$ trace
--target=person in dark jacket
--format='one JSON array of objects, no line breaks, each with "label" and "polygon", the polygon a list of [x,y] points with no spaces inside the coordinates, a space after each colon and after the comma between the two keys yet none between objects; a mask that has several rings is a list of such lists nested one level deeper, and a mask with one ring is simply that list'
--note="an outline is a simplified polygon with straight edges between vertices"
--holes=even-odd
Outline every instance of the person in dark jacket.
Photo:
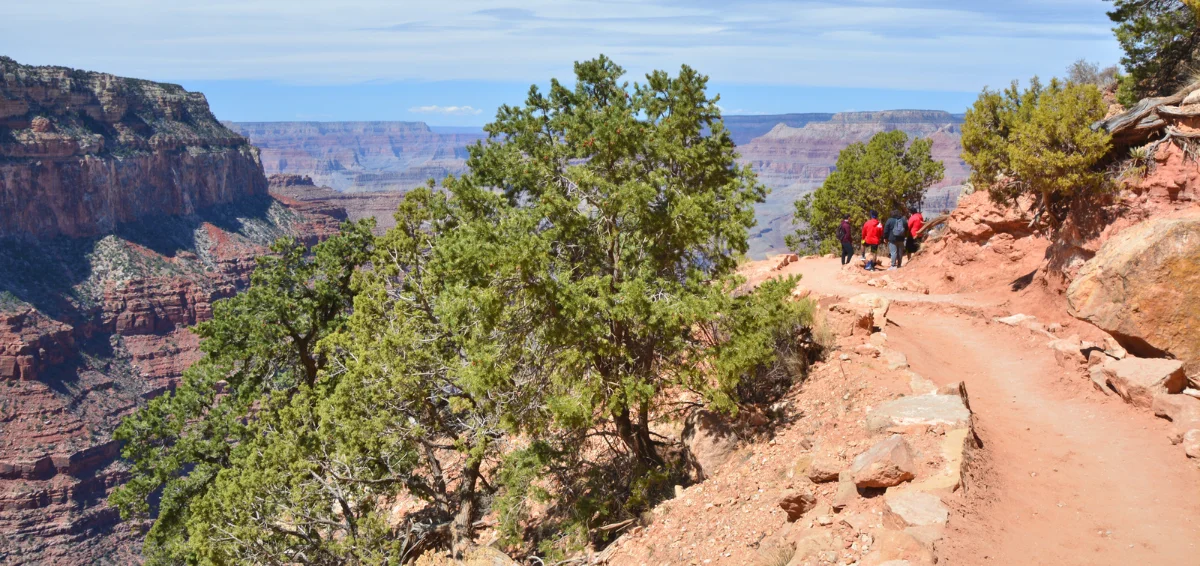
[{"label": "person in dark jacket", "polygon": [[892,215],[885,224],[884,229],[884,234],[887,240],[891,262],[890,270],[898,269],[902,266],[903,256],[905,249],[905,243],[908,233],[908,226],[901,212],[897,211],[893,211]]},{"label": "person in dark jacket", "polygon": [[883,234],[883,230],[878,219],[878,214],[875,210],[871,210],[869,219],[864,225],[862,231],[862,236],[864,244],[864,250],[870,254],[867,258],[865,268],[872,271],[877,260],[878,246],[880,242]]},{"label": "person in dark jacket", "polygon": [[854,236],[850,221],[850,214],[845,214],[843,219],[836,232],[836,236],[841,246],[841,265],[848,265],[852,260],[854,251],[853,240]]}]

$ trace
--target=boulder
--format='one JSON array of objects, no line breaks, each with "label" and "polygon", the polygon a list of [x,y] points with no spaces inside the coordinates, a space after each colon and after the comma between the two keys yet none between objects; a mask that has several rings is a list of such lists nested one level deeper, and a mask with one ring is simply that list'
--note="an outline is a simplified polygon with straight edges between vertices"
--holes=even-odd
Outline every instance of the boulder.
[{"label": "boulder", "polygon": [[915,467],[910,448],[906,440],[901,435],[894,435],[876,444],[866,451],[854,458],[849,471],[852,475],[855,485],[860,488],[883,488],[895,486],[915,478]]},{"label": "boulder", "polygon": [[698,480],[708,478],[729,461],[737,450],[740,443],[738,438],[719,414],[705,410],[698,410],[691,413],[686,420],[681,439],[687,453],[688,461],[692,466]]},{"label": "boulder", "polygon": [[865,293],[850,298],[848,302],[853,305],[869,308],[872,314],[875,327],[882,331],[886,329],[887,320],[887,316],[890,306],[890,301],[884,297],[871,293]]},{"label": "boulder", "polygon": [[1156,357],[1168,354],[1184,362],[1185,373],[1193,378],[1200,377],[1200,213],[1193,213],[1183,217],[1151,219],[1126,229],[1104,243],[1096,255],[1084,264],[1067,292],[1070,313],[1097,326],[1112,335],[1120,345],[1131,354],[1144,357]]},{"label": "boulder", "polygon": [[1092,371],[1097,371],[1103,378],[1106,384],[1112,387],[1126,402],[1140,407],[1151,408],[1156,394],[1163,393],[1180,393],[1187,383],[1179,360],[1138,358],[1128,357],[1121,360],[1110,360],[1101,365],[1092,367]]},{"label": "boulder", "polygon": [[923,425],[933,426],[944,425],[950,428],[970,427],[971,413],[959,395],[949,395],[935,394],[910,396],[883,403],[869,412],[866,418],[868,429],[874,432],[881,432],[896,426]]},{"label": "boulder", "polygon": [[781,498],[778,504],[784,510],[787,515],[787,521],[792,522],[797,520],[816,506],[817,500],[811,491],[801,488],[788,490]]},{"label": "boulder", "polygon": [[901,531],[907,527],[920,527],[934,525],[943,525],[947,523],[949,515],[948,509],[939,497],[929,493],[917,491],[905,491],[895,492],[889,491],[884,498],[885,508],[883,518],[884,525]]}]

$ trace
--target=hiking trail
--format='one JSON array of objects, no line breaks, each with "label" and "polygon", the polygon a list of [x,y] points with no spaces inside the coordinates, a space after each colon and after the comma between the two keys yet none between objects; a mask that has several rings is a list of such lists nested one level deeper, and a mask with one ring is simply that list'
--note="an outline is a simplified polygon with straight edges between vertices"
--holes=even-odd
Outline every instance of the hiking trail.
[{"label": "hiking trail", "polygon": [[893,301],[886,331],[890,345],[906,355],[913,370],[940,385],[964,380],[976,418],[976,431],[983,445],[967,488],[948,500],[953,514],[946,537],[937,548],[939,563],[954,566],[995,565],[1200,565],[1200,472],[1167,438],[1169,423],[1093,390],[1090,383],[1058,365],[1052,351],[1025,330],[997,324],[961,312],[1001,305],[973,295],[925,295],[870,287],[839,280],[837,259],[819,258],[792,262],[781,273],[803,275],[802,284],[822,295],[849,297],[861,293],[875,293]]}]

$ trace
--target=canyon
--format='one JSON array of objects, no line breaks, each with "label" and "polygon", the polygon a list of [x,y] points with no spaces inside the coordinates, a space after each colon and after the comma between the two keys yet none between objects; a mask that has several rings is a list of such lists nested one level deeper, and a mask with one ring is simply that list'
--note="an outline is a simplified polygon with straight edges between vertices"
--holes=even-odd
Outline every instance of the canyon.
[{"label": "canyon", "polygon": [[[960,157],[962,116],[931,110],[894,110],[890,111],[764,115],[728,115],[723,120],[741,155],[741,162],[751,166],[771,192],[766,201],[756,207],[758,225],[751,234],[750,258],[759,258],[785,250],[784,236],[796,228],[792,223],[793,201],[818,188],[833,169],[839,152],[851,143],[868,141],[875,133],[900,129],[911,137],[933,138],[933,157],[946,165],[945,179],[930,190],[924,207],[928,213],[953,209],[961,186],[969,173]],[[265,173],[306,176],[312,180],[312,189],[291,188],[291,197],[303,199],[305,190],[314,191],[312,199],[327,200],[334,198],[324,187],[347,195],[355,194],[351,208],[375,210],[379,227],[390,225],[395,193],[464,172],[467,146],[486,137],[485,133],[442,133],[421,122],[278,122],[256,123],[229,122],[229,126],[261,149]],[[371,199],[380,199],[378,204],[365,204]]]},{"label": "canyon", "polygon": [[120,419],[142,403],[174,386],[185,368],[200,357],[198,339],[187,328],[210,317],[213,302],[245,286],[258,257],[278,237],[297,237],[312,243],[335,232],[347,213],[335,205],[271,196],[257,149],[214,118],[203,95],[172,85],[57,67],[30,67],[0,56],[0,563],[128,563],[137,561],[141,525],[124,523],[106,501],[109,491],[128,476],[112,434]]}]

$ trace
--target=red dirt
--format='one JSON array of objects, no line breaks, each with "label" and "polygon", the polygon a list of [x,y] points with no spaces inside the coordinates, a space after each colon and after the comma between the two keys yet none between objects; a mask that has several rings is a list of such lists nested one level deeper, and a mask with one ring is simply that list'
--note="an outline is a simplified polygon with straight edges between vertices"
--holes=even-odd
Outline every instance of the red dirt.
[{"label": "red dirt", "polygon": [[1064,374],[1043,342],[1019,330],[934,312],[924,314],[905,308],[892,318],[899,326],[888,331],[893,345],[906,353],[913,369],[940,384],[961,380],[966,382],[987,459],[950,523],[951,529],[939,550],[940,565],[1029,564],[1063,565],[1196,564],[1200,529],[1200,476],[1181,450],[1168,443],[1166,422],[1093,391],[1085,380],[1054,376]]},{"label": "red dirt", "polygon": [[[1047,317],[1063,309],[1038,293],[1021,294],[996,287],[958,295],[924,295],[873,288],[847,280],[832,259],[805,258],[780,271],[803,274],[803,285],[821,294],[846,296],[870,291],[895,300],[889,319],[895,322],[887,331],[891,345],[906,354],[914,370],[939,384],[963,380],[967,385],[984,450],[970,490],[957,503],[949,534],[937,549],[941,562],[952,566],[980,564],[1115,565],[1138,564],[1196,564],[1200,529],[1200,474],[1179,448],[1167,441],[1168,423],[1093,390],[1087,380],[1058,366],[1044,339],[1024,330],[988,322],[990,315],[1031,311]],[[1091,326],[1064,318],[1044,318],[1044,322],[1061,322],[1072,332],[1091,334]],[[922,268],[919,259],[893,275]],[[979,311],[982,317],[960,316],[955,310]]]}]

